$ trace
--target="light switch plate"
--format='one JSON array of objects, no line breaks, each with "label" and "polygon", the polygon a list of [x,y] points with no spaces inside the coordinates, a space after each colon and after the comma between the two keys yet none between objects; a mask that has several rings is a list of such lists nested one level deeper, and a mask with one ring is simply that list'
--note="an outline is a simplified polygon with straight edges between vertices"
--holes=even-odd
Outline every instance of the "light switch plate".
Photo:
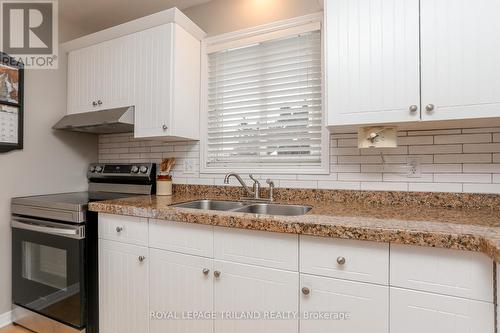
[{"label": "light switch plate", "polygon": [[362,127],[358,129],[358,148],[397,148],[397,127],[385,127],[379,126],[377,127]]}]

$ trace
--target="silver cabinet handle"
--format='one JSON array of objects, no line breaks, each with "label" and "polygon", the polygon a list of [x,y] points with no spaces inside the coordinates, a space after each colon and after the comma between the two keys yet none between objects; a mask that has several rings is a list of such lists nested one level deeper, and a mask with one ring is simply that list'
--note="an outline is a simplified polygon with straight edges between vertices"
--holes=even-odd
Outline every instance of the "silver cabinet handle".
[{"label": "silver cabinet handle", "polygon": [[98,100],[97,103],[98,105],[102,105],[104,103],[100,100]]},{"label": "silver cabinet handle", "polygon": [[119,226],[116,227],[116,232],[119,233],[121,233],[123,231],[123,227]]},{"label": "silver cabinet handle", "polygon": [[340,257],[337,258],[337,262],[339,265],[343,265],[347,262],[346,261],[345,257],[340,256]]},{"label": "silver cabinet handle", "polygon": [[139,256],[138,259],[140,263],[141,261],[141,263],[145,261],[146,259],[146,257],[144,256]]},{"label": "silver cabinet handle", "polygon": [[164,124],[163,127],[162,125],[163,130],[167,130],[168,128],[168,126]]},{"label": "silver cabinet handle", "polygon": [[429,104],[425,106],[427,107],[425,108],[427,112],[431,112],[434,111],[435,107],[435,105],[433,104]]},{"label": "silver cabinet handle", "polygon": [[98,104],[96,103],[98,102],[93,101],[92,104],[95,108]]},{"label": "silver cabinet handle", "polygon": [[202,271],[204,275],[208,275],[210,271],[210,270],[206,268],[205,267]]},{"label": "silver cabinet handle", "polygon": [[219,278],[221,274],[221,272],[219,271],[214,271],[214,276],[215,278]]},{"label": "silver cabinet handle", "polygon": [[309,295],[310,293],[310,289],[306,287],[303,287],[302,290],[301,290],[304,295]]},{"label": "silver cabinet handle", "polygon": [[416,105],[412,105],[409,107],[409,111],[412,113],[414,113],[418,111],[418,106]]}]

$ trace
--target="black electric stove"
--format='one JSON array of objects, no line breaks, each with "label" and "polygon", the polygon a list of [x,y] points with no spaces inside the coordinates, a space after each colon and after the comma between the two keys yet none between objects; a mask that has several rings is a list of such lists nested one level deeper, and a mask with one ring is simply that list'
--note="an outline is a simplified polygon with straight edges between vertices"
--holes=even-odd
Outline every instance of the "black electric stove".
[{"label": "black electric stove", "polygon": [[89,187],[87,192],[65,193],[13,198],[11,203],[12,219],[12,289],[14,322],[37,333],[70,332],[98,333],[98,282],[97,213],[88,211],[88,202],[144,195],[149,195],[155,193],[156,164],[144,163],[142,164],[91,164],[87,173]]}]

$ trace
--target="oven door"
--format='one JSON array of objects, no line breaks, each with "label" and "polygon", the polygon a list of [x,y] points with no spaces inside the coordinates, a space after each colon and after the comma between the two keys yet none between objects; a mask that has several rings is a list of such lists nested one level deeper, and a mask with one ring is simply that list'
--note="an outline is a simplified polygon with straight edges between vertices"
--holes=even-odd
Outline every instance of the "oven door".
[{"label": "oven door", "polygon": [[86,324],[86,313],[84,257],[85,226],[70,225],[23,217],[12,217],[12,267],[13,303],[40,314],[78,329],[84,328]]}]

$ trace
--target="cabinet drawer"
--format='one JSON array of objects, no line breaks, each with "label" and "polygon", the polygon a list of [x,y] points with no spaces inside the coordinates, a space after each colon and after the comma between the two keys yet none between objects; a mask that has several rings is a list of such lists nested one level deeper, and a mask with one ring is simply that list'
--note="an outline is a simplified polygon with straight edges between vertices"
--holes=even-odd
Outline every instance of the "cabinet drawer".
[{"label": "cabinet drawer", "polygon": [[438,295],[424,292],[407,290],[390,287],[390,333],[397,333],[489,333],[494,332],[494,323],[495,319],[494,310],[494,305],[490,303],[442,295]]},{"label": "cabinet drawer", "polygon": [[493,303],[493,263],[485,254],[475,252],[402,245],[391,245],[391,259],[390,282],[391,286],[399,287],[479,300]]},{"label": "cabinet drawer", "polygon": [[227,228],[215,228],[214,237],[214,258],[222,260],[287,270],[298,271],[298,236],[279,233],[246,230]]},{"label": "cabinet drawer", "polygon": [[98,228],[99,238],[117,241],[130,244],[147,246],[148,242],[148,226],[147,219],[143,218],[119,215],[103,214],[98,214]]},{"label": "cabinet drawer", "polygon": [[213,227],[205,225],[150,219],[150,247],[159,249],[212,258],[213,256]]},{"label": "cabinet drawer", "polygon": [[300,271],[304,273],[363,282],[367,282],[388,285],[389,267],[389,245],[385,243],[336,239],[307,236],[300,236]]},{"label": "cabinet drawer", "polygon": [[300,302],[301,312],[305,314],[313,314],[327,311],[331,312],[348,313],[346,319],[332,320],[304,319],[300,321],[300,332],[310,333],[323,332],[333,332],[352,333],[356,332],[387,333],[389,325],[389,287],[378,285],[300,274],[300,289],[307,288],[309,292],[307,295],[302,292]]}]

